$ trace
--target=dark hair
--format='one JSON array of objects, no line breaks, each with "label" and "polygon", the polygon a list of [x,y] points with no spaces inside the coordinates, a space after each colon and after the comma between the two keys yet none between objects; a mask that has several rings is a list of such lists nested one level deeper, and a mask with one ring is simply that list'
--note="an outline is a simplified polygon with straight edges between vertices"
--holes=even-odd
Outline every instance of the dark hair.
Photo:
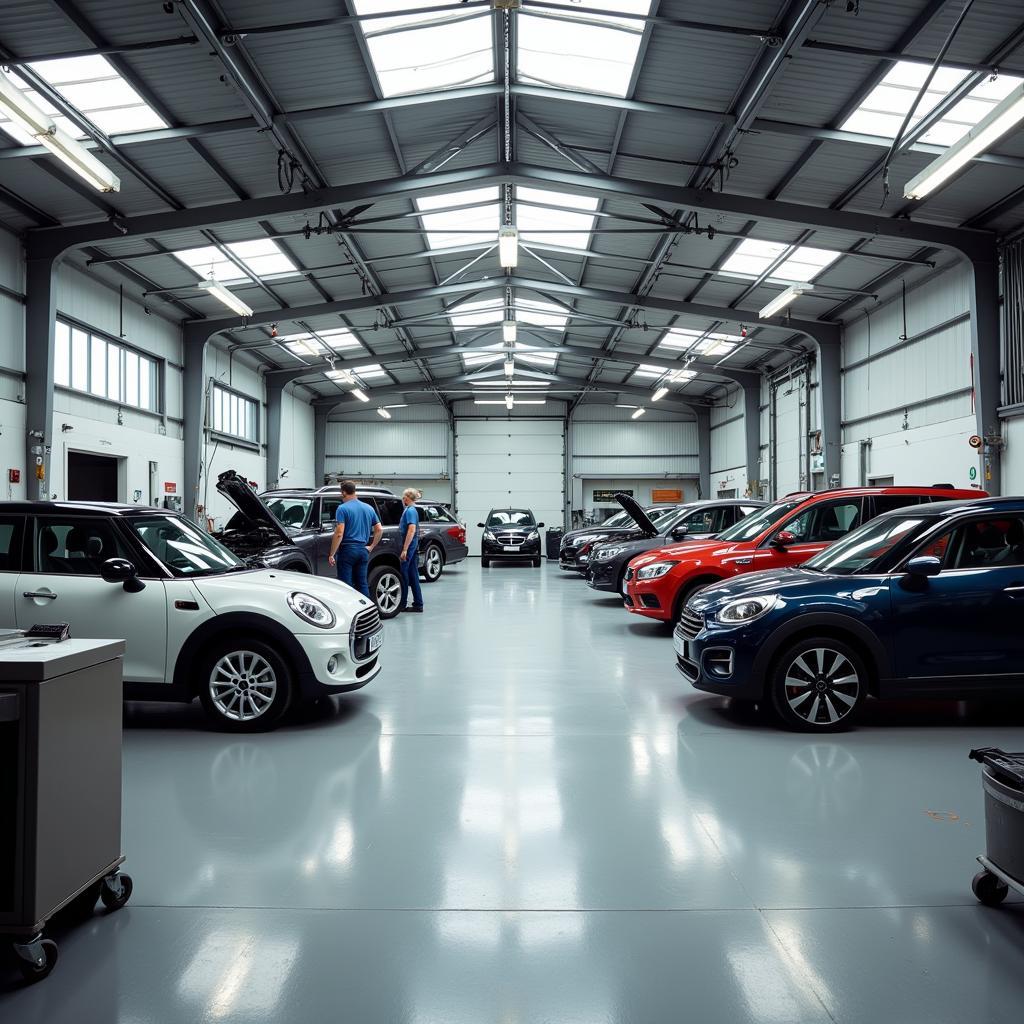
[{"label": "dark hair", "polygon": [[340,488],[342,493],[346,495],[354,495],[356,492],[356,484],[350,480],[346,480],[341,483]]}]

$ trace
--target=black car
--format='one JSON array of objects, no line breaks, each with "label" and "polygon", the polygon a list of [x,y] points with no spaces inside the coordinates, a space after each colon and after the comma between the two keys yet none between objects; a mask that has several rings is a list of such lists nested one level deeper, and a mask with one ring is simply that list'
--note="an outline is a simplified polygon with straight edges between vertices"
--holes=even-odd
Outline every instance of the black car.
[{"label": "black car", "polygon": [[540,530],[545,524],[536,522],[534,515],[529,509],[492,509],[485,522],[477,523],[483,530],[481,549],[481,565],[486,568],[493,560],[531,560],[535,568],[541,566],[541,537]]},{"label": "black car", "polygon": [[[596,545],[615,538],[644,536],[645,527],[638,526],[638,522],[627,510],[612,516],[602,524],[570,531],[564,534],[561,539],[559,551],[559,567],[565,571],[585,572],[588,564],[588,556]],[[646,519],[656,524],[673,513],[678,506],[672,505],[661,505],[642,510]],[[639,509],[639,505],[634,501],[635,507]]]},{"label": "black car", "polygon": [[687,540],[708,540],[766,503],[755,499],[715,499],[688,503],[677,507],[669,514],[654,520],[628,495],[616,495],[621,505],[639,526],[636,530],[595,545],[587,555],[586,576],[588,585],[596,590],[620,593],[625,571],[631,559],[646,551]]}]

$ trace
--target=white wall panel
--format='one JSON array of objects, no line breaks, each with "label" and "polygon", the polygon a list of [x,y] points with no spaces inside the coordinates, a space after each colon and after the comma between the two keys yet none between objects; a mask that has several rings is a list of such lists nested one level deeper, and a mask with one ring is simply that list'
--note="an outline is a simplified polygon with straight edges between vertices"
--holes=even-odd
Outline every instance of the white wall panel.
[{"label": "white wall panel", "polygon": [[360,479],[376,478],[397,480],[440,478],[448,473],[449,428],[446,421],[405,421],[394,419],[386,422],[375,416],[375,422],[345,419],[328,422],[326,440],[327,470]]},{"label": "white wall panel", "polygon": [[1003,455],[1002,469],[1003,473],[1003,493],[1009,495],[1024,495],[1024,417],[1015,417],[1005,421],[1003,425],[1003,434],[1006,445]]},{"label": "white wall panel", "polygon": [[[314,465],[314,410],[309,403],[290,391],[285,391],[282,396],[281,437],[280,454],[281,466],[276,468],[287,470],[287,475],[282,478],[282,486],[317,486],[322,482],[317,476],[317,471]],[[268,467],[272,472],[275,467]]]}]

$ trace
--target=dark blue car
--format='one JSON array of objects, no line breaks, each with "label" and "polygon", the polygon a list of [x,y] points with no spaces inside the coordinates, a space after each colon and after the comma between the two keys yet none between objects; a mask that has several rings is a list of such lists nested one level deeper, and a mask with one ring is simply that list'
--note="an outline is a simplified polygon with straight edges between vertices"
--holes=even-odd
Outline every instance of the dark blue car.
[{"label": "dark blue car", "polygon": [[689,601],[673,636],[678,669],[696,688],[770,706],[786,726],[805,731],[837,731],[850,725],[866,696],[974,698],[1024,693],[1024,498],[987,498],[907,507],[872,520],[796,569],[758,572],[701,591]]}]

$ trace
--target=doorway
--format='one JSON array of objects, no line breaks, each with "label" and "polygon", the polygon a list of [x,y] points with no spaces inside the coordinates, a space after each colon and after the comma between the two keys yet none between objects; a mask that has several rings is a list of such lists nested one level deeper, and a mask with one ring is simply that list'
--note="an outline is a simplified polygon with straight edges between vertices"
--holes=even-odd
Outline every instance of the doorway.
[{"label": "doorway", "polygon": [[119,501],[119,458],[82,452],[70,451],[67,454],[67,500],[73,501],[114,502]]}]

